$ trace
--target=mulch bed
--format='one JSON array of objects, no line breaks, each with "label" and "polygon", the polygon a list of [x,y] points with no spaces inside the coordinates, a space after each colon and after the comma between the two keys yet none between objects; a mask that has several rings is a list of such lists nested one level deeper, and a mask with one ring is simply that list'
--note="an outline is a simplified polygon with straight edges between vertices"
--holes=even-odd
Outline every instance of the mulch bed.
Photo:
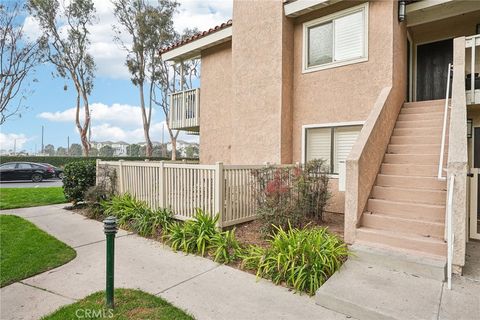
[{"label": "mulch bed", "polygon": [[[235,226],[235,236],[239,242],[245,245],[257,245],[263,247],[268,247],[268,244],[264,236],[261,231],[262,227],[262,223],[258,220],[255,220],[250,222],[245,223]],[[326,212],[324,215],[324,222],[318,219],[309,221],[309,226],[317,226],[328,227],[329,230],[343,239],[344,233],[344,215],[342,214]]]}]

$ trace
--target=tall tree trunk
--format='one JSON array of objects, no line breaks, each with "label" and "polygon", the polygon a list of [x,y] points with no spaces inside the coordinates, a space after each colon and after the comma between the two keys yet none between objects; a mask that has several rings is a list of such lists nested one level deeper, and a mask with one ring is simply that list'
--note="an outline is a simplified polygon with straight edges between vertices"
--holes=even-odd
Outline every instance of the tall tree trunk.
[{"label": "tall tree trunk", "polygon": [[152,154],[153,148],[149,133],[150,125],[150,121],[149,117],[147,117],[145,106],[143,82],[139,84],[140,98],[140,106],[141,108],[143,125],[145,142],[146,144],[146,156],[151,158]]},{"label": "tall tree trunk", "polygon": [[172,131],[168,125],[167,128],[169,133],[172,146],[171,160],[173,161],[177,160],[176,154],[177,146],[177,140],[179,132],[177,131],[174,135],[173,133],[173,129]]}]

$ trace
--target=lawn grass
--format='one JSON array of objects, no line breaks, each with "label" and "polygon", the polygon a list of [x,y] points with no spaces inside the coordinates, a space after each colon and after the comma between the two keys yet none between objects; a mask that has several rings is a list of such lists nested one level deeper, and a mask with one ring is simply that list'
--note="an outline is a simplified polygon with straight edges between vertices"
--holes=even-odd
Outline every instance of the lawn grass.
[{"label": "lawn grass", "polygon": [[0,188],[0,210],[19,208],[28,207],[32,207],[53,204],[65,203],[67,202],[63,193],[62,187],[48,187],[44,188]]},{"label": "lawn grass", "polygon": [[125,289],[115,289],[115,310],[107,309],[105,305],[105,292],[97,292],[73,304],[62,307],[53,313],[42,318],[44,320],[59,320],[82,319],[87,318],[94,319],[101,318],[117,320],[123,319],[128,320],[147,319],[170,320],[191,320],[193,317],[162,299],[158,297],[139,290]]},{"label": "lawn grass", "polygon": [[75,250],[43,231],[39,229],[32,223],[17,216],[9,215],[0,215],[0,287],[1,287],[62,265],[71,260],[76,256]]}]

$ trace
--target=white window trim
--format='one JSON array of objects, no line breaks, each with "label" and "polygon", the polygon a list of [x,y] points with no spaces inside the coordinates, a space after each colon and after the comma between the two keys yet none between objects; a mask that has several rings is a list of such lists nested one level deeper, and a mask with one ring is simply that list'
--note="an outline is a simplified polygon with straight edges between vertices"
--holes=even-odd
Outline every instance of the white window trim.
[{"label": "white window trim", "polygon": [[[303,52],[302,57],[302,73],[308,73],[342,66],[369,61],[368,60],[368,40],[369,36],[368,32],[369,16],[369,4],[367,1],[366,3],[331,14],[317,19],[306,22],[303,25],[303,41],[302,48]],[[337,61],[316,66],[308,67],[308,28],[317,25],[337,19],[359,11],[364,11],[364,36],[365,34],[364,51],[363,56],[359,58]]]},{"label": "white window trim", "polygon": [[[351,121],[349,122],[337,122],[331,123],[315,124],[311,124],[303,125],[302,128],[301,142],[302,146],[301,155],[301,162],[305,164],[306,158],[305,160],[306,152],[306,133],[307,129],[326,128],[332,128],[350,126],[363,126],[365,123],[365,121]],[[338,179],[339,175],[337,174],[331,173],[327,175],[331,178]]]}]

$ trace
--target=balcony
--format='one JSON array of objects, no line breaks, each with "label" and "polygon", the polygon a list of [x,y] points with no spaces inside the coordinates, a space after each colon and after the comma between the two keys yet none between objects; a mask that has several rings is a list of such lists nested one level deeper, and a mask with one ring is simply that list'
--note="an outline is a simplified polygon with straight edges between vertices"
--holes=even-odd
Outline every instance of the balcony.
[{"label": "balcony", "polygon": [[193,89],[176,92],[170,95],[170,110],[169,125],[172,130],[181,130],[193,132],[199,132],[200,118],[200,88]]},{"label": "balcony", "polygon": [[479,65],[480,61],[480,34],[476,34],[478,35],[470,36],[465,38],[466,56],[465,54],[466,71],[467,75],[465,81],[466,79],[466,100],[468,105],[473,104],[480,104],[480,79],[479,75],[480,67]]}]

